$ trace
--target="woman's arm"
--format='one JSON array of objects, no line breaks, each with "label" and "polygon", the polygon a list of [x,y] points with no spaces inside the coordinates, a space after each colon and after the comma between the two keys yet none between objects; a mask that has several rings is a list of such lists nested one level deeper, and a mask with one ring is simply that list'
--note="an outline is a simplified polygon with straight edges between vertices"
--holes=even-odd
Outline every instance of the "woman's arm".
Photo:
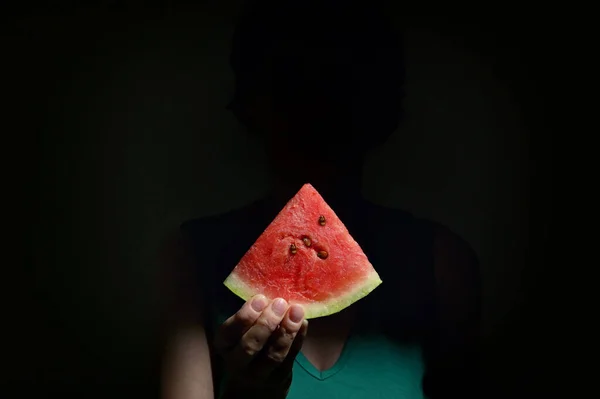
[{"label": "woman's arm", "polygon": [[[214,381],[221,381],[220,372],[227,370],[225,382],[219,395],[224,398],[259,397],[263,399],[284,399],[291,382],[292,367],[306,335],[308,323],[305,319],[302,307],[295,305],[290,306],[286,301],[276,299],[271,301],[261,295],[251,298],[219,327],[209,345],[206,332],[203,326],[204,306],[198,282],[204,276],[198,276],[191,254],[181,236],[177,233],[170,241],[163,256],[165,289],[162,296],[170,300],[165,307],[166,349],[163,363],[162,392],[163,399],[211,399],[215,397]],[[283,304],[284,310],[276,311],[275,304]],[[202,261],[211,262],[210,256]],[[208,236],[205,244],[210,245]]]},{"label": "woman's arm", "polygon": [[202,296],[194,282],[200,281],[195,277],[195,270],[190,252],[180,232],[173,233],[168,239],[161,255],[161,263],[163,268],[162,281],[164,289],[162,296],[166,300],[165,307],[164,322],[166,343],[162,367],[162,399],[214,399],[214,393],[211,366],[211,358],[205,330],[202,323],[203,319],[203,309]]}]

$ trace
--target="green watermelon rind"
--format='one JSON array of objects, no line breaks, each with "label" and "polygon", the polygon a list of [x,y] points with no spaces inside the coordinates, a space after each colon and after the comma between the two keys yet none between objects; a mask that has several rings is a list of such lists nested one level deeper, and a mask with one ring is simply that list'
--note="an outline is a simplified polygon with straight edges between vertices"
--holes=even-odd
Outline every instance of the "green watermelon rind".
[{"label": "green watermelon rind", "polygon": [[[312,319],[327,316],[338,313],[369,294],[383,282],[376,271],[373,268],[366,277],[358,282],[352,290],[327,301],[313,302],[290,301],[291,304],[300,304],[304,309],[306,319]],[[236,295],[245,301],[261,293],[258,292],[237,276],[235,272],[228,276],[224,282],[225,286]],[[272,300],[276,298],[269,298]]]}]

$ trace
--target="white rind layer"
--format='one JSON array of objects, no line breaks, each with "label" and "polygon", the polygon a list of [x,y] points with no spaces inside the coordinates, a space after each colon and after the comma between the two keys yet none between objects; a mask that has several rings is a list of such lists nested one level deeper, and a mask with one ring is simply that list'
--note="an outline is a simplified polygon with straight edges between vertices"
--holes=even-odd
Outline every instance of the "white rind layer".
[{"label": "white rind layer", "polygon": [[[311,319],[330,315],[341,311],[366,296],[383,282],[376,271],[373,268],[369,273],[366,278],[362,280],[351,290],[338,297],[325,302],[310,302],[290,301],[291,304],[296,303],[302,305],[305,311],[305,319]],[[253,289],[238,277],[234,272],[228,276],[224,283],[231,291],[245,301],[260,293]],[[271,300],[276,298],[268,298]]]}]

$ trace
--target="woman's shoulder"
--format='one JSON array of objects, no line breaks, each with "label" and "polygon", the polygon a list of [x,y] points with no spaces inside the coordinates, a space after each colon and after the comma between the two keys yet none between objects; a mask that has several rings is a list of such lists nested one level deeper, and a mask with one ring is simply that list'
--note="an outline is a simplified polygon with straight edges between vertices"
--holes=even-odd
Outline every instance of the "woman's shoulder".
[{"label": "woman's shoulder", "polygon": [[436,234],[440,231],[445,228],[442,224],[426,218],[420,217],[408,210],[400,208],[395,208],[379,204],[369,203],[366,205],[367,213],[366,223],[368,234],[372,237],[377,237],[378,241],[402,242],[414,248],[419,247],[423,251],[432,250]]},{"label": "woman's shoulder", "polygon": [[202,239],[208,241],[216,239],[217,240],[222,239],[222,235],[230,235],[234,232],[237,233],[242,229],[246,228],[251,225],[258,223],[264,211],[264,200],[258,200],[249,204],[224,212],[212,215],[190,219],[183,222],[180,226],[180,230],[186,237],[194,239]]},{"label": "woman's shoulder", "polygon": [[427,274],[436,284],[439,289],[452,291],[452,295],[460,291],[470,290],[473,295],[477,295],[481,282],[479,258],[472,245],[454,229],[443,223],[427,218],[419,217],[405,210],[377,206],[372,210],[375,216],[371,219],[368,233],[371,237],[375,237],[372,247],[378,249],[376,255],[382,254],[390,258],[394,255],[404,256],[406,262],[411,258],[415,260],[411,263],[419,273]]},{"label": "woman's shoulder", "polygon": [[413,236],[422,238],[430,241],[433,249],[443,247],[449,250],[451,249],[461,252],[468,252],[474,255],[474,251],[468,241],[455,230],[451,227],[441,222],[425,217],[418,216],[407,210],[378,205],[371,204],[372,212],[373,216],[371,217],[372,223],[376,224],[377,228],[393,230],[400,232],[407,232]]}]

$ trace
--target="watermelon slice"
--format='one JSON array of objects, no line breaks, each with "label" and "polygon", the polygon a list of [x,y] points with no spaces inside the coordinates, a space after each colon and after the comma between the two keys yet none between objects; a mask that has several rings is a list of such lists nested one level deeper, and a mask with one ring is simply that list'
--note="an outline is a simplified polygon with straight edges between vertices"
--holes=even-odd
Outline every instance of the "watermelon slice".
[{"label": "watermelon slice", "polygon": [[246,301],[256,294],[262,294],[271,299],[279,297],[286,299],[290,303],[296,303],[304,306],[306,319],[326,316],[341,311],[368,294],[383,282],[359,245],[351,236],[345,226],[312,185],[306,183],[276,217],[242,258],[224,282],[231,291]]}]

